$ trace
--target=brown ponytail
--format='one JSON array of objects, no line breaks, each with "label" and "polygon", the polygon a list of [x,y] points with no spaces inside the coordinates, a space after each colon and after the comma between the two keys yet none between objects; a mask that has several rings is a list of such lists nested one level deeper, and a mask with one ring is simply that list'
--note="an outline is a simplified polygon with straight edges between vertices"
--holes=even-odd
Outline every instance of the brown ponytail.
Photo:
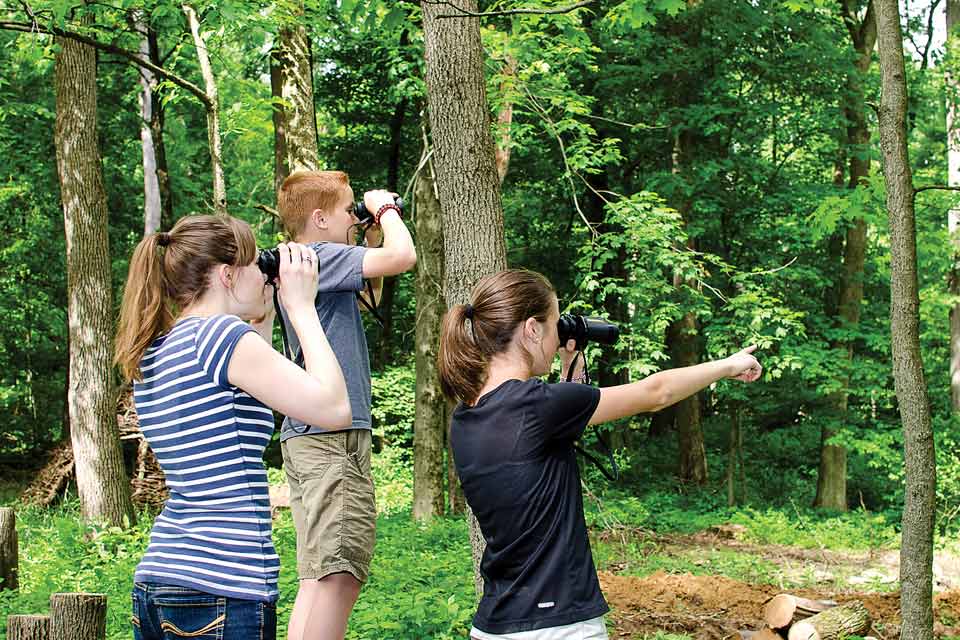
[{"label": "brown ponytail", "polygon": [[114,359],[126,380],[140,380],[140,362],[145,351],[154,340],[171,328],[178,313],[199,299],[208,290],[210,270],[221,264],[240,266],[251,264],[256,256],[256,245],[252,230],[247,223],[229,216],[202,215],[182,217],[169,233],[163,232],[152,234],[139,242],[131,259],[120,312]]},{"label": "brown ponytail", "polygon": [[443,319],[438,357],[438,365],[441,389],[446,397],[468,403],[476,401],[488,375],[489,362],[492,356],[506,351],[510,345],[517,326],[532,317],[542,322],[546,320],[551,310],[555,291],[550,282],[540,273],[522,269],[510,269],[485,277],[476,284],[472,292],[469,305],[461,304],[449,309]]}]

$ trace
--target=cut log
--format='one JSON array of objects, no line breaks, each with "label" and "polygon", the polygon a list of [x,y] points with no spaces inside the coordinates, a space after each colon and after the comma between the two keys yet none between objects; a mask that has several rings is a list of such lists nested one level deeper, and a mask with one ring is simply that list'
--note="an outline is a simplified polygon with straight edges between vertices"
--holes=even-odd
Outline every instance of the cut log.
[{"label": "cut log", "polygon": [[105,639],[107,601],[106,594],[79,593],[55,593],[50,596],[50,637],[59,640],[101,640]]},{"label": "cut log", "polygon": [[7,619],[7,640],[49,640],[50,616],[46,615],[10,615]]},{"label": "cut log", "polygon": [[863,603],[859,601],[853,601],[840,606],[831,608],[793,625],[789,630],[788,640],[837,640],[853,635],[862,636],[869,630],[871,623],[869,615]]},{"label": "cut log", "polygon": [[784,629],[794,623],[822,612],[837,605],[836,601],[824,600],[812,600],[788,594],[779,594],[770,600],[764,607],[763,618],[767,625],[774,629]]},{"label": "cut log", "polygon": [[18,590],[18,542],[14,508],[0,508],[0,590]]},{"label": "cut log", "polygon": [[748,630],[741,630],[732,636],[733,640],[783,640],[782,636],[774,630],[768,627],[764,627],[756,631]]}]

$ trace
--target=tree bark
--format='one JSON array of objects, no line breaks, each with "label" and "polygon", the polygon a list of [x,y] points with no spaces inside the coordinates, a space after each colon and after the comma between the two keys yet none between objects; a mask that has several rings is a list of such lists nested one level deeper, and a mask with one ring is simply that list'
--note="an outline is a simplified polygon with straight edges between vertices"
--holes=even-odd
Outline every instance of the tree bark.
[{"label": "tree bark", "polygon": [[[857,189],[866,180],[870,169],[870,133],[867,123],[864,87],[864,79],[869,68],[877,36],[874,5],[869,1],[863,20],[858,20],[847,1],[841,0],[841,16],[848,29],[857,58],[853,69],[848,72],[844,110],[847,122],[847,145],[849,153],[849,189]],[[845,447],[829,443],[847,421],[850,376],[848,372],[853,360],[853,345],[851,340],[841,339],[833,345],[844,354],[843,370],[838,381],[840,389],[828,399],[836,422],[821,427],[821,455],[814,507],[847,511],[846,481],[847,453]],[[838,325],[843,329],[855,329],[859,323],[862,298],[867,228],[866,222],[862,217],[854,220],[846,230],[837,303]]]},{"label": "tree bark", "polygon": [[[484,75],[484,58],[478,18],[460,17],[440,19],[438,15],[450,12],[444,5],[422,1],[429,120],[435,148],[435,161],[437,184],[443,218],[444,256],[444,291],[447,307],[467,302],[473,286],[481,278],[507,267],[503,216]],[[475,519],[468,509],[474,559],[475,581],[479,594],[482,590],[479,562],[484,546],[484,540]],[[477,12],[477,0],[463,0],[459,6],[467,12]]]},{"label": "tree bark", "polygon": [[[868,613],[863,603],[859,601],[854,601],[843,605],[831,608],[791,626],[788,636],[788,640],[843,640],[851,636],[860,636],[869,630],[871,623]],[[913,638],[904,634],[903,638]]]},{"label": "tree bark", "polygon": [[48,640],[50,637],[50,615],[10,615],[7,619],[7,640]]},{"label": "tree bark", "polygon": [[903,428],[905,456],[905,501],[902,518],[901,566],[900,570],[902,627],[901,637],[913,640],[929,640],[933,638],[932,571],[936,486],[936,465],[934,440],[919,341],[919,304],[914,200],[915,196],[906,137],[907,93],[899,9],[897,0],[876,0],[882,89],[879,117],[880,138],[883,155],[891,250],[891,337],[894,381]]},{"label": "tree bark", "polygon": [[271,52],[270,65],[271,95],[273,100],[272,107],[272,120],[274,127],[274,195],[278,194],[281,186],[289,175],[290,171],[287,162],[286,137],[286,119],[284,114],[283,97],[283,74],[280,47],[276,42]]},{"label": "tree bark", "polygon": [[[152,103],[150,125],[156,163],[156,171],[160,197],[161,215],[160,229],[170,229],[174,223],[173,199],[170,174],[166,157],[164,137],[165,121],[165,111],[155,86],[151,94]],[[147,36],[149,48],[149,59],[155,67],[159,68],[163,65],[160,55],[157,32],[153,29],[148,27]]]},{"label": "tree bark", "polygon": [[[151,235],[160,229],[162,224],[162,210],[156,151],[151,124],[154,118],[153,110],[155,103],[153,95],[157,77],[149,68],[139,68],[141,90],[139,96],[141,111],[140,133],[142,148],[142,162],[144,185],[144,236]],[[149,28],[141,11],[135,13],[135,27],[141,35],[140,54],[143,59],[150,60],[150,42],[147,32]]]},{"label": "tree bark", "polygon": [[0,590],[19,590],[19,580],[18,539],[17,534],[15,512],[13,508],[0,508]]},{"label": "tree bark", "polygon": [[[946,65],[945,80],[947,99],[948,185],[956,187],[960,186],[960,114],[960,83],[950,70],[950,65]],[[952,408],[955,413],[960,409],[960,304],[953,306],[950,312],[950,381]],[[949,293],[954,296],[960,295],[960,219],[960,208],[954,207],[948,211],[948,229],[953,250],[953,262],[949,275]],[[959,51],[952,36],[955,26],[960,19],[960,0],[947,0],[946,15],[947,47],[952,57]]]},{"label": "tree bark", "polygon": [[195,10],[189,4],[183,4],[182,9],[187,17],[197,53],[199,64],[204,81],[204,92],[208,99],[206,106],[208,144],[211,160],[211,170],[213,178],[213,190],[214,210],[217,215],[227,215],[227,203],[225,181],[222,156],[222,145],[220,129],[218,88],[210,62],[206,44],[199,31],[199,21]]},{"label": "tree bark", "polygon": [[281,95],[283,102],[281,112],[284,121],[286,164],[288,172],[319,169],[319,158],[314,100],[311,50],[307,31],[303,24],[303,3],[297,3],[292,15],[285,16],[284,23],[279,27],[277,57],[281,80]]},{"label": "tree bark", "polygon": [[101,640],[105,638],[107,603],[107,597],[103,594],[79,593],[55,593],[50,596],[50,637],[56,640]]},{"label": "tree bark", "polygon": [[105,521],[118,526],[128,526],[136,521],[122,458],[116,412],[111,348],[113,327],[110,265],[107,234],[108,214],[97,138],[96,55],[93,48],[70,39],[56,38],[59,49],[55,57],[55,82],[56,104],[55,144],[65,225],[70,367],[68,398],[71,436],[82,515],[86,520]]},{"label": "tree bark", "polygon": [[445,434],[447,423],[447,402],[440,389],[437,365],[437,355],[441,322],[445,309],[443,290],[444,266],[443,261],[444,251],[441,206],[436,194],[432,163],[428,162],[423,168],[415,184],[416,233],[419,258],[416,269],[416,378],[414,444],[414,484],[413,517],[418,520],[426,520],[444,514]]}]

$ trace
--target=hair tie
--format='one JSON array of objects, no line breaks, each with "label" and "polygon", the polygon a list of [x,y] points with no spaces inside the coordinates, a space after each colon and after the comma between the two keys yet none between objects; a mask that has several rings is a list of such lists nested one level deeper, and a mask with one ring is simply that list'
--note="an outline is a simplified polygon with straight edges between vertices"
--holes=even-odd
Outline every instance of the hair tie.
[{"label": "hair tie", "polygon": [[467,318],[472,320],[474,316],[474,308],[471,303],[470,305],[468,302],[465,306],[465,315]]},{"label": "hair tie", "polygon": [[170,233],[163,231],[157,233],[157,241],[160,247],[167,247],[170,243],[172,238]]}]

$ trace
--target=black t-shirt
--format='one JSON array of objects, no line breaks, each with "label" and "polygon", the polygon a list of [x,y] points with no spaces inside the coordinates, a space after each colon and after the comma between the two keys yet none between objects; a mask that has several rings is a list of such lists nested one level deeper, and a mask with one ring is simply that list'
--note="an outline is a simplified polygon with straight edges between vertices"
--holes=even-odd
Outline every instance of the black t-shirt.
[{"label": "black t-shirt", "polygon": [[571,383],[549,384],[536,378],[508,381],[481,397],[473,408],[460,403],[452,416],[451,441],[456,466],[467,501],[477,518],[487,545],[480,565],[485,589],[474,620],[475,627],[488,633],[501,634],[560,626],[599,617],[609,611],[599,586],[584,519],[580,479],[573,443],[583,432],[599,402],[600,390],[587,385]]}]

